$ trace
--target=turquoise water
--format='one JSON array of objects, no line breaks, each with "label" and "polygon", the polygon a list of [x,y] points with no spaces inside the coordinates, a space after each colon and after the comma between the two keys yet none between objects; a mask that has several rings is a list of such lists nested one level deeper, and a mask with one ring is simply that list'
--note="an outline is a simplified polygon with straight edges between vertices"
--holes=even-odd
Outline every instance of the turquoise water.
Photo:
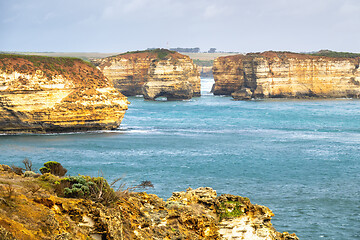
[{"label": "turquoise water", "polygon": [[150,102],[134,97],[120,129],[115,131],[67,134],[0,136],[0,163],[22,165],[21,161],[26,157],[32,161],[37,169],[46,161],[53,160],[59,161],[73,175],[80,173],[94,176],[103,175],[110,180],[123,176],[124,181],[130,185],[137,184],[144,180],[150,180],[156,188],[147,190],[167,199],[173,191],[182,191],[189,187],[209,186],[216,189],[218,193],[229,193],[249,197],[253,203],[267,206],[275,213],[272,222],[278,231],[294,232],[302,239],[360,239],[360,100],[318,100],[308,101],[280,100],[236,102],[227,97],[214,97],[207,92],[211,83],[208,79],[205,83],[204,96],[188,101],[168,102],[164,101]]}]

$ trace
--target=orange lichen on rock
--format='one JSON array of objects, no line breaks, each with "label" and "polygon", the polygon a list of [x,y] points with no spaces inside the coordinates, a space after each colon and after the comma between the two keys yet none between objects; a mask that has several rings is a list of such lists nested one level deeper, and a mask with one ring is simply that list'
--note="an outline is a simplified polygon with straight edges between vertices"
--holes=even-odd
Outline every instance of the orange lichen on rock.
[{"label": "orange lichen on rock", "polygon": [[[360,57],[355,57],[351,58],[337,57],[319,56],[286,52],[271,52],[245,54],[225,57],[221,57],[215,60],[213,70],[215,82],[213,93],[217,95],[232,95],[236,99],[243,99],[254,98],[271,98],[276,97],[299,98],[317,97],[318,98],[341,98],[343,97],[360,98],[360,74],[359,67]],[[252,94],[244,94],[245,91]]]}]

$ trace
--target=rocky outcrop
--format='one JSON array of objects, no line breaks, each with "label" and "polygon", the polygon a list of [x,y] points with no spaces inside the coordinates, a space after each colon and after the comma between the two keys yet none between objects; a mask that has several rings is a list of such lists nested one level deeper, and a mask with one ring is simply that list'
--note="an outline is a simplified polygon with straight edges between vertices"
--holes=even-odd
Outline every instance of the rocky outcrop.
[{"label": "rocky outcrop", "polygon": [[[104,201],[99,202],[87,199],[64,198],[56,196],[53,191],[58,190],[65,182],[57,177],[47,174],[35,179],[31,176],[18,175],[11,171],[10,167],[0,164],[0,239],[69,239],[84,240],[89,238],[122,240],[127,239],[214,239],[277,240],[298,240],[295,234],[277,232],[273,227],[270,221],[273,214],[267,207],[252,204],[248,198],[226,194],[219,197],[214,189],[208,188],[189,189],[185,192],[175,192],[166,202],[152,194],[122,191],[117,192],[118,200],[107,206]],[[101,178],[92,178],[95,184],[102,183]],[[103,191],[99,191],[104,197],[108,190],[104,186]]]},{"label": "rocky outcrop", "polygon": [[16,133],[33,132],[38,133],[76,131],[107,129],[113,129],[119,126],[127,108],[128,102],[126,97],[116,90],[100,71],[90,64],[79,59],[67,58],[58,58],[34,56],[12,55],[0,55],[0,133]]},{"label": "rocky outcrop", "polygon": [[158,97],[162,97],[163,96],[167,98],[167,100],[184,100],[191,99],[193,95],[193,91],[192,86],[193,85],[188,82],[178,81],[167,82],[165,83],[161,81],[152,81],[144,84],[142,89],[144,98],[148,100],[154,100]]},{"label": "rocky outcrop", "polygon": [[318,56],[285,52],[266,52],[243,55],[239,55],[217,58],[214,62],[213,72],[215,83],[213,90],[214,95],[231,95],[236,99],[240,100],[252,98],[306,98],[310,97],[323,98],[359,98],[360,94],[360,82],[359,57],[349,58]]},{"label": "rocky outcrop", "polygon": [[145,99],[152,100],[158,97],[166,97],[170,100],[188,99],[194,96],[200,96],[200,76],[196,66],[188,56],[175,52],[163,49],[155,49],[155,50],[132,52],[106,58],[93,60],[93,63],[103,72],[106,77],[112,81],[117,89],[127,96],[144,95]]}]

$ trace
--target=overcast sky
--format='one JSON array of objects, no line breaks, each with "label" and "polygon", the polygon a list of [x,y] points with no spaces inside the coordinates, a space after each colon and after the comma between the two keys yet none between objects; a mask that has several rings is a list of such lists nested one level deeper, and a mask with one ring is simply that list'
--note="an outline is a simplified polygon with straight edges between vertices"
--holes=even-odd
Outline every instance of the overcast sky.
[{"label": "overcast sky", "polygon": [[284,50],[300,52],[327,49],[342,51],[360,52],[360,0],[0,0],[0,51],[40,51],[75,52],[122,52],[132,50],[138,50],[154,47],[170,48],[179,47],[200,47],[203,52],[213,47],[221,51],[255,52],[269,50]]}]

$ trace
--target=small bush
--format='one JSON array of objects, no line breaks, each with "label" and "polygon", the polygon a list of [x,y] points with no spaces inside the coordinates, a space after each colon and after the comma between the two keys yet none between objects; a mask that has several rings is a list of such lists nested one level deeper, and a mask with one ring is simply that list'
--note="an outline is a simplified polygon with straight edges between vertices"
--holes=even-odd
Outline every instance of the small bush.
[{"label": "small bush", "polygon": [[86,176],[82,176],[74,176],[63,178],[59,182],[55,182],[56,192],[61,196],[72,198],[80,198],[89,199],[94,201],[99,202],[105,205],[108,205],[114,202],[118,199],[114,191],[108,183],[103,177],[97,177],[93,178]]},{"label": "small bush", "polygon": [[32,171],[32,162],[27,158],[26,158],[22,161],[25,166],[25,170],[28,171]]},{"label": "small bush", "polygon": [[55,161],[51,161],[44,163],[44,167],[40,168],[39,170],[42,174],[49,173],[53,174],[53,175],[62,177],[66,174],[67,170],[59,163]]},{"label": "small bush", "polygon": [[11,169],[14,173],[18,175],[22,175],[23,173],[24,168],[23,170],[23,168],[12,165],[11,168]]},{"label": "small bush", "polygon": [[11,183],[7,183],[5,186],[5,197],[9,199],[13,198],[11,197],[15,195],[15,191],[14,187]]},{"label": "small bush", "polygon": [[11,232],[7,231],[4,227],[0,226],[0,239],[12,240],[16,240],[16,239],[12,234]]},{"label": "small bush", "polygon": [[240,216],[244,214],[244,212],[242,208],[243,206],[240,202],[228,201],[227,202],[221,203],[219,207],[218,205],[217,212],[218,213],[220,220],[219,218],[220,222],[222,219],[235,218]]},{"label": "small bush", "polygon": [[55,176],[50,173],[45,173],[38,178],[41,181],[48,182],[52,184],[55,184],[55,182],[60,180],[61,179],[57,176]]},{"label": "small bush", "polygon": [[90,195],[90,189],[88,188],[94,184],[88,180],[87,182],[83,176],[78,176],[76,177],[72,177],[61,179],[62,185],[68,183],[69,187],[65,187],[63,192],[65,197],[76,198],[86,198]]},{"label": "small bush", "polygon": [[51,170],[49,168],[45,167],[42,167],[38,170],[43,174],[50,173]]},{"label": "small bush", "polygon": [[41,175],[32,171],[25,171],[24,173],[24,177],[29,177],[36,178],[41,176]]},{"label": "small bush", "polygon": [[[144,181],[143,181],[139,184],[134,186],[125,188],[126,184],[127,183],[121,183],[117,191],[116,190],[116,195],[120,198],[125,198],[129,196],[130,192],[133,192],[140,189],[153,188],[154,188],[154,186],[151,181],[146,180]],[[117,178],[119,179],[115,179],[113,183],[109,186],[113,186],[116,183],[122,180],[122,178]]]}]

